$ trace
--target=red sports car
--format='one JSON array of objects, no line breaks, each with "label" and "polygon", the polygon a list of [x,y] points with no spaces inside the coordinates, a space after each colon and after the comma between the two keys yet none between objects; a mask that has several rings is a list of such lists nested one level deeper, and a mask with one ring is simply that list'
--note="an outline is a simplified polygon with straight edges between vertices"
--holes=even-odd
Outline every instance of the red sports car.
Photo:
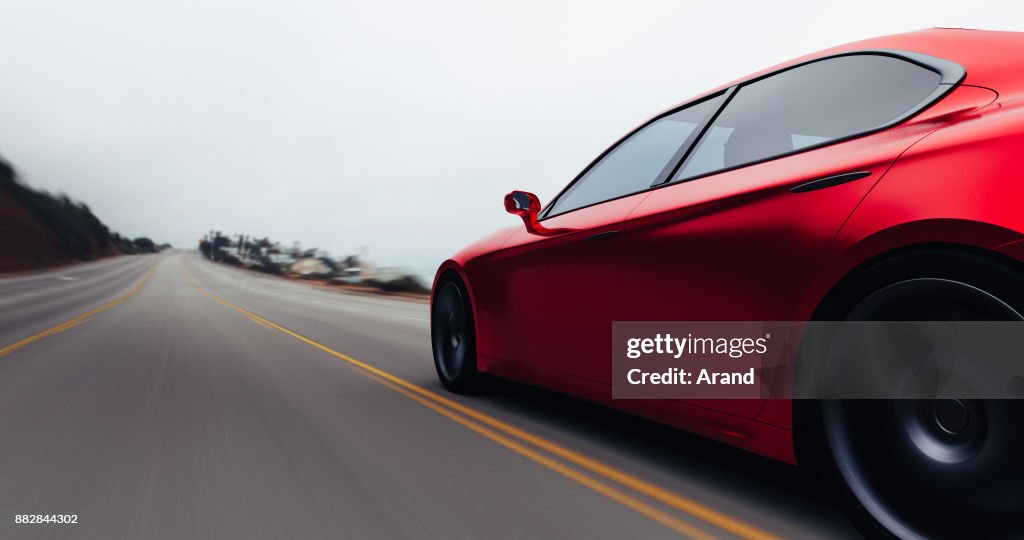
[{"label": "red sports car", "polygon": [[1019,320],[1024,312],[1024,33],[934,29],[856,42],[797,59],[707,92],[646,121],[599,156],[544,208],[533,194],[516,191],[507,195],[504,206],[526,224],[501,230],[468,247],[440,266],[433,285],[431,327],[435,363],[442,385],[455,392],[471,391],[482,373],[527,382],[602,403],[685,429],[779,460],[812,468],[836,493],[854,522],[868,535],[911,537],[1016,537],[1024,533],[1024,403],[1016,400],[611,400],[611,322],[615,321]]}]

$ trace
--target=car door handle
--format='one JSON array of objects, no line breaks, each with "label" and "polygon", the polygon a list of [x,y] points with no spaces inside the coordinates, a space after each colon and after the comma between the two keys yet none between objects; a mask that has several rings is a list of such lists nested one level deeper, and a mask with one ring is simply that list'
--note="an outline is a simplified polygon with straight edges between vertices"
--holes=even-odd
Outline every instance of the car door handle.
[{"label": "car door handle", "polygon": [[618,230],[610,230],[594,234],[586,238],[586,241],[595,241],[610,238],[618,234]]},{"label": "car door handle", "polygon": [[825,177],[801,184],[790,189],[791,193],[799,193],[811,191],[830,187],[857,180],[871,175],[870,171],[859,171],[855,172],[851,172]]}]

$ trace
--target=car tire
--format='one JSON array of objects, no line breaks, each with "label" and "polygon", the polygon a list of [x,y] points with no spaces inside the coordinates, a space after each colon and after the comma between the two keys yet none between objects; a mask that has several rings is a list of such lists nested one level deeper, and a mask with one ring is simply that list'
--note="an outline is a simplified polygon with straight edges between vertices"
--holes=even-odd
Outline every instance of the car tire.
[{"label": "car tire", "polygon": [[471,393],[479,389],[481,377],[477,370],[475,322],[468,292],[461,279],[453,272],[447,272],[438,280],[431,303],[431,338],[435,367],[442,385],[449,391],[460,394]]},{"label": "car tire", "polygon": [[[835,496],[857,529],[868,538],[1016,538],[1024,536],[1024,419],[1024,400],[795,400],[794,421],[798,458]],[[839,285],[813,317],[818,320],[1021,320],[1024,313],[1024,270],[1014,261],[987,254],[940,248],[898,254],[867,266]],[[965,421],[955,432],[947,429],[950,417]]]}]

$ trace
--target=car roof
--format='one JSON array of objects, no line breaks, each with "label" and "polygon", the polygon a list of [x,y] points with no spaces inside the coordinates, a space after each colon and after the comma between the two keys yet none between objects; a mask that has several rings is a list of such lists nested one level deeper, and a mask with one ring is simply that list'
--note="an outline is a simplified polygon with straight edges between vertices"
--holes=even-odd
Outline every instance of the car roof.
[{"label": "car roof", "polygon": [[1024,93],[1024,32],[994,31],[947,28],[932,28],[916,31],[873,38],[845,44],[806,55],[759,71],[716,88],[684,102],[680,105],[714,94],[742,82],[812,60],[849,52],[879,50],[907,51],[924,54],[954,62],[964,67],[966,71],[965,84],[990,88],[1004,95]]},{"label": "car roof", "polygon": [[844,45],[815,54],[810,58],[863,49],[892,49],[917,52],[956,62],[966,69],[967,75],[964,84],[988,87],[1001,92],[1018,92],[1024,89],[1024,32],[991,31],[950,28],[933,28],[913,32],[873,38]]}]

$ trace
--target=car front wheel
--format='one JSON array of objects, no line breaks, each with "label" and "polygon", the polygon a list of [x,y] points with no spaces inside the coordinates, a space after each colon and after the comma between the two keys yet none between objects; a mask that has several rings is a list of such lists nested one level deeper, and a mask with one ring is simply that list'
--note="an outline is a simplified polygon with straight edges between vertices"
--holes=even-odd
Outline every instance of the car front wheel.
[{"label": "car front wheel", "polygon": [[457,393],[468,393],[477,389],[480,377],[476,368],[476,350],[474,321],[467,291],[458,276],[448,272],[438,281],[433,298],[431,316],[431,336],[433,353],[436,371],[442,384],[447,390]]}]

